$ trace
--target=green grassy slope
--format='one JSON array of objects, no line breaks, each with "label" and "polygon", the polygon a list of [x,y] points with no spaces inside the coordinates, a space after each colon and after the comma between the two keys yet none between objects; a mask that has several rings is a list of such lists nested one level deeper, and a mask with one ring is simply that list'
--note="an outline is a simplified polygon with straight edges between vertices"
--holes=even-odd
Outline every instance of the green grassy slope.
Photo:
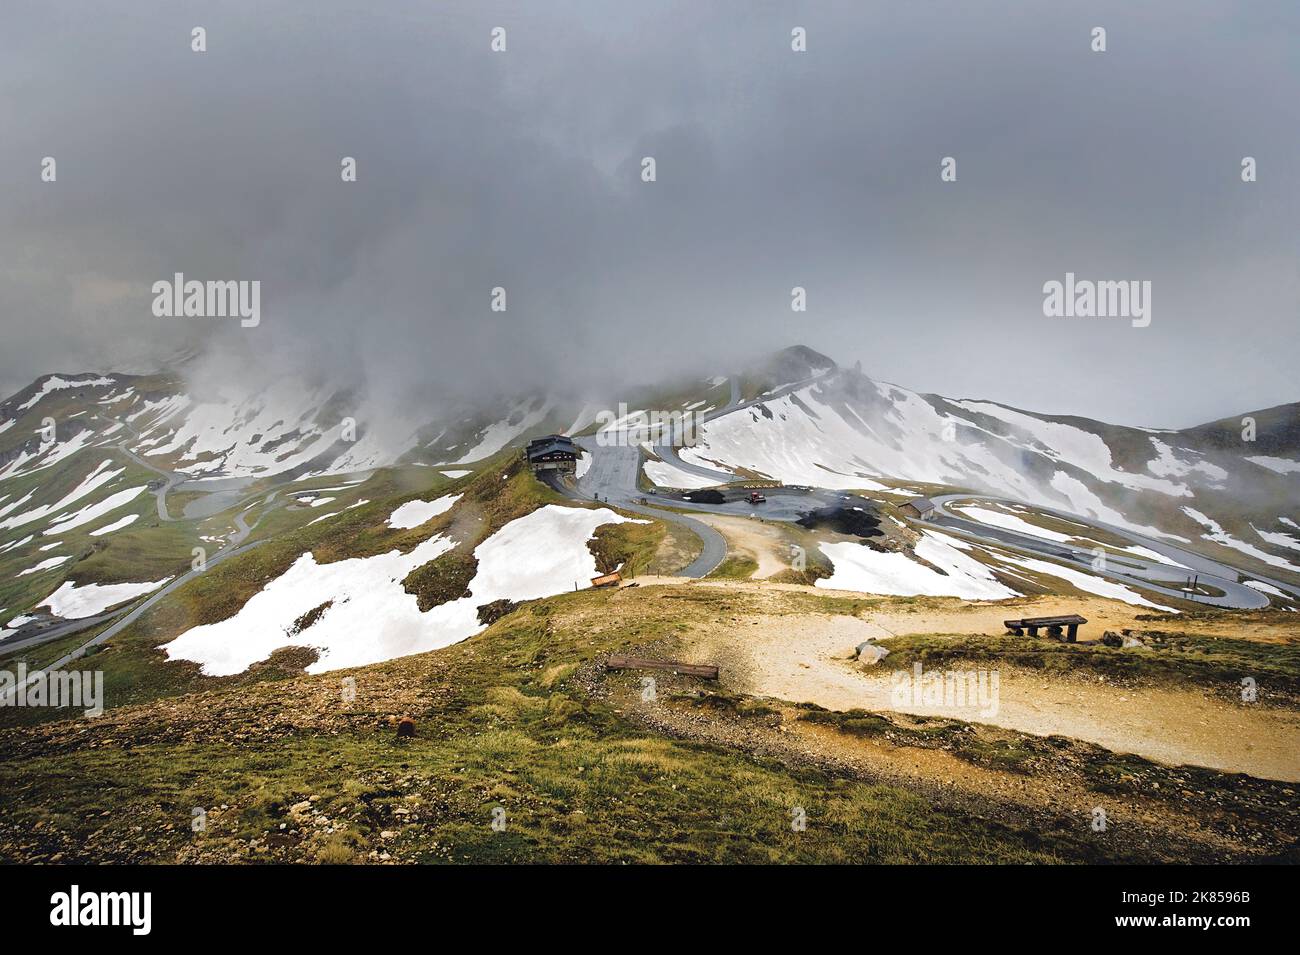
[{"label": "green grassy slope", "polygon": [[[451,648],[354,671],[189,696],[44,729],[0,732],[0,784],[10,796],[0,814],[0,859],[76,861],[356,861],[388,858],[418,862],[1038,862],[1102,860],[1128,856],[1079,827],[1039,829],[935,804],[918,793],[811,767],[794,767],[717,746],[671,738],[645,728],[608,699],[590,665],[603,653],[638,645],[659,629],[640,614],[610,616],[608,593],[587,591],[535,602],[504,618],[482,635]],[[406,712],[418,723],[416,738],[399,742],[384,717]],[[696,612],[720,612],[727,595],[704,593]],[[209,810],[205,832],[190,830],[195,806]],[[357,696],[349,701],[340,693],[341,679],[356,678]],[[577,624],[594,613],[605,623],[596,631]],[[791,826],[797,807],[806,811],[806,831]],[[505,811],[504,832],[491,828],[497,807]]]}]

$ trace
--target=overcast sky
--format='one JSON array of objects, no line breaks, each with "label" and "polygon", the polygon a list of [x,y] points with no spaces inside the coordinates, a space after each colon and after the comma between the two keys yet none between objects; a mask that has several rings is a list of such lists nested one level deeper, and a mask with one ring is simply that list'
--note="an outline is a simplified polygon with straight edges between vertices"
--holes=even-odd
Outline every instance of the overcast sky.
[{"label": "overcast sky", "polygon": [[[213,351],[256,350],[258,375],[311,369],[393,390],[418,382],[459,389],[519,386],[544,373],[596,383],[651,379],[677,367],[724,373],[760,352],[799,342],[909,388],[1131,424],[1178,427],[1300,398],[1300,4],[1279,3],[1103,2],[716,3],[494,2],[97,2],[8,5],[0,15],[0,392],[12,393],[43,372],[138,368],[199,336]],[[153,317],[151,284],[180,271],[190,278],[261,280],[263,323]],[[1043,284],[1070,271],[1082,278],[1152,282],[1151,323],[1043,316]],[[341,182],[341,157],[357,157],[359,181]],[[791,287],[807,288],[808,312],[790,311]],[[493,286],[507,288],[508,312],[488,309]],[[1241,157],[1256,157],[1258,182],[1241,182]],[[208,52],[191,52],[192,27],[206,27]],[[57,182],[40,182],[42,157],[56,157]],[[940,181],[942,157],[957,158],[957,182]],[[641,182],[641,157],[656,158],[657,182]],[[1092,52],[1092,27],[1106,27],[1107,53]],[[807,29],[807,53],[791,51],[792,28]],[[494,26],[506,28],[506,52],[489,49]]]}]

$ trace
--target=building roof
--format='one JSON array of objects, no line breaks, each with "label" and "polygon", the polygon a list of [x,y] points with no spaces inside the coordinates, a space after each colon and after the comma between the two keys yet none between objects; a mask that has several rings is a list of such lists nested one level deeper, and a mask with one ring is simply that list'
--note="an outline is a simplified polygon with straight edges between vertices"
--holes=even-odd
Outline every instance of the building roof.
[{"label": "building roof", "polygon": [[935,506],[931,500],[922,497],[911,500],[905,503],[915,508],[918,512],[923,513],[933,510]]},{"label": "building roof", "polygon": [[527,456],[531,459],[543,455],[553,453],[567,453],[577,455],[580,450],[569,437],[561,435],[551,435],[530,441],[527,447]]},{"label": "building roof", "polygon": [[529,449],[537,445],[553,443],[557,442],[575,446],[572,438],[566,435],[558,434],[553,434],[531,439],[528,444]]}]

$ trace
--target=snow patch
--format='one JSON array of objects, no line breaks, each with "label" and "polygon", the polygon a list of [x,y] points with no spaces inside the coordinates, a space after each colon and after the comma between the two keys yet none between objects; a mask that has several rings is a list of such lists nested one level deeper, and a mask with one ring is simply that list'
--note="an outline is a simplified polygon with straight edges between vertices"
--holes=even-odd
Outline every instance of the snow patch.
[{"label": "snow patch", "polygon": [[63,619],[77,619],[96,615],[112,607],[151,592],[170,581],[170,577],[154,582],[126,583],[103,585],[94,583],[78,586],[67,580],[37,606],[47,606],[52,614]]},{"label": "snow patch", "polygon": [[998,527],[1041,539],[1062,543],[1077,539],[1073,536],[1047,529],[1030,523],[1014,515],[996,509],[972,505],[953,505],[951,509],[966,517],[987,525]]},{"label": "snow patch", "polygon": [[1090,574],[1046,561],[1002,552],[1000,559],[1039,573],[1062,580],[1085,592],[1139,606],[1149,607],[1173,613],[1178,612],[1172,608],[1155,604],[1125,585]]},{"label": "snow patch", "polygon": [[661,487],[689,490],[715,486],[720,482],[684,470],[662,461],[646,461],[643,467],[646,474],[653,483]]},{"label": "snow patch", "polygon": [[1209,531],[1203,538],[1236,550],[1267,564],[1295,572],[1300,568],[1286,560],[1262,550],[1233,536],[1214,520],[1192,508],[1184,506],[1182,511]]},{"label": "snow patch", "polygon": [[45,530],[44,536],[57,536],[104,516],[133,500],[146,489],[144,485],[126,489],[59,519],[58,523],[53,524]]},{"label": "snow patch", "polygon": [[934,566],[923,564],[904,553],[888,553],[877,551],[866,545],[850,542],[819,544],[820,550],[833,564],[832,576],[815,581],[817,587],[902,596],[950,596],[979,600],[998,600],[1019,595],[995,580],[990,568],[962,552],[970,546],[947,535],[925,530],[915,549],[916,555]]},{"label": "snow patch", "polygon": [[89,536],[102,536],[123,528],[133,523],[141,516],[137,514],[129,514],[109,524],[89,532]]},{"label": "snow patch", "polygon": [[488,457],[496,453],[517,437],[545,420],[551,409],[551,404],[548,400],[539,403],[525,402],[515,406],[504,420],[495,423],[482,431],[478,443],[458,459],[447,463],[454,465],[471,463]]},{"label": "snow patch", "polygon": [[1271,456],[1258,455],[1260,456],[1246,456],[1246,460],[1279,474],[1300,473],[1300,461]]},{"label": "snow patch", "polygon": [[84,478],[79,485],[55,503],[38,507],[0,522],[0,529],[17,527],[55,514],[106,484],[114,480],[125,471],[125,468],[111,469],[112,459],[106,459]]},{"label": "snow patch", "polygon": [[461,494],[443,496],[430,501],[414,500],[401,505],[394,510],[387,521],[387,526],[400,529],[408,529],[420,526],[433,518],[446,512],[460,499]]},{"label": "snow patch", "polygon": [[1243,580],[1242,583],[1246,586],[1266,594],[1287,600],[1293,599],[1289,595],[1274,587],[1264,582],[1253,580]]},{"label": "snow patch", "polygon": [[70,559],[70,556],[61,556],[48,559],[19,572],[16,576],[19,577],[40,572],[57,567]]},{"label": "snow patch", "polygon": [[18,407],[18,411],[25,411],[31,408],[48,395],[56,391],[79,387],[99,387],[115,385],[116,381],[111,378],[93,376],[80,378],[66,379],[56,375],[52,375],[43,382],[41,387],[34,396]]}]

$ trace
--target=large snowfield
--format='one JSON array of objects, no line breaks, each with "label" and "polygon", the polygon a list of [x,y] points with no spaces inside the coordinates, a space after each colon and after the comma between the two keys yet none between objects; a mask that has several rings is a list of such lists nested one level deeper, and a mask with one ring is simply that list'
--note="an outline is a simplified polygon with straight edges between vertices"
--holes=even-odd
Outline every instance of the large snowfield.
[{"label": "large snowfield", "polygon": [[[448,646],[481,631],[476,608],[498,599],[527,600],[588,586],[598,570],[587,543],[598,526],[627,521],[612,510],[548,505],[506,525],[475,548],[479,570],[470,585],[471,596],[448,602],[421,614],[415,596],[404,591],[401,581],[413,570],[453,548],[454,542],[440,535],[429,538],[406,555],[396,552],[319,564],[311,553],[303,554],[283,575],[270,582],[230,619],[190,629],[161,647],[170,659],[197,661],[207,676],[235,675],[284,645],[317,647],[320,657],[307,668],[311,674],[358,666]],[[328,602],[328,607],[306,631],[293,633],[295,620]]]}]

